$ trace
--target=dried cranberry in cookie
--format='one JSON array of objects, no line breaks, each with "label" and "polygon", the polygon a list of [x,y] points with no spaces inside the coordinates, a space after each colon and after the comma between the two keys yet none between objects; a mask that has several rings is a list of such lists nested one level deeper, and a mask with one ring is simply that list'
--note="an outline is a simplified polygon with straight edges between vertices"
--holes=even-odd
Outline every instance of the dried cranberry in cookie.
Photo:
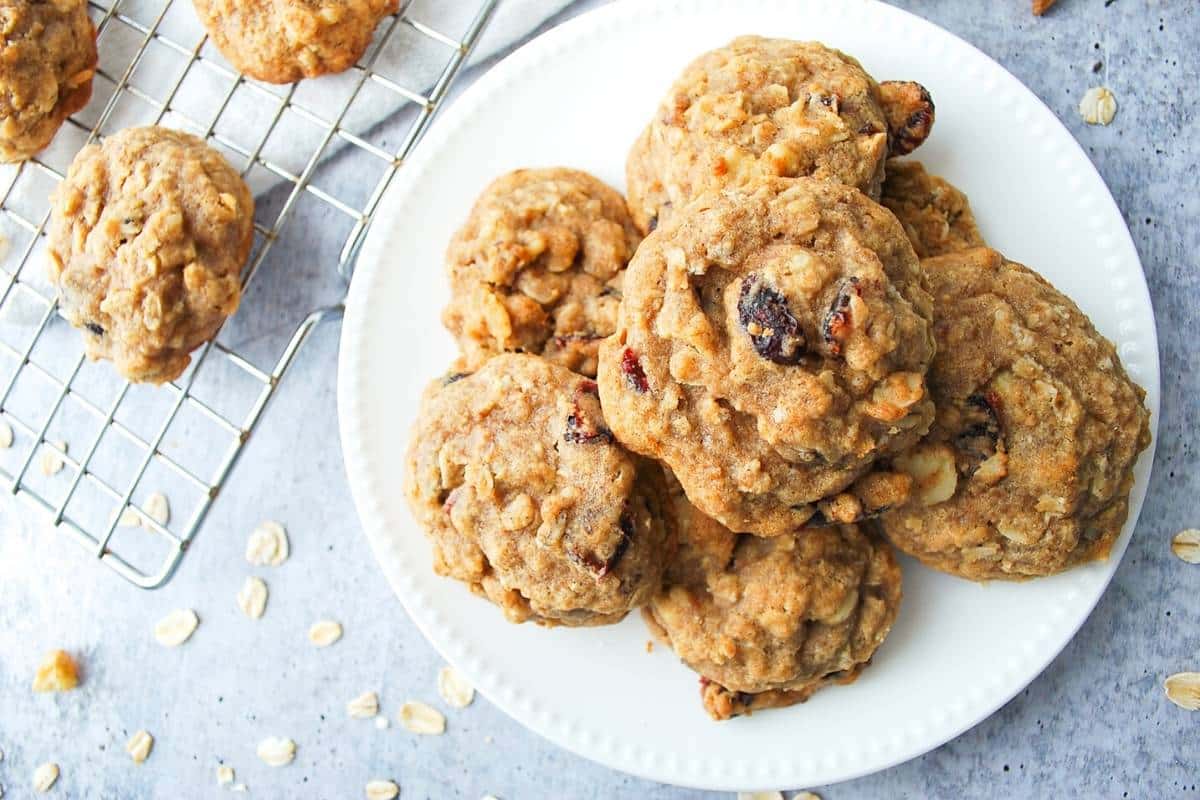
[{"label": "dried cranberry in cookie", "polygon": [[614,439],[601,410],[595,382],[536,356],[504,353],[486,362],[479,370],[449,383],[439,378],[427,390],[409,449],[405,490],[413,513],[433,543],[435,571],[463,582],[500,607],[511,622],[533,620],[545,625],[596,625],[616,622],[658,590],[663,566],[674,544],[673,525],[663,512],[665,491],[661,467],[625,451]]},{"label": "dried cranberry in cookie", "polygon": [[640,241],[620,194],[589,174],[565,168],[521,169],[493,181],[478,198],[467,221],[451,241],[446,258],[452,297],[443,314],[443,323],[455,336],[468,362],[476,362],[503,351],[533,352],[585,375],[595,375],[598,342],[614,331],[624,268]]},{"label": "dried cranberry in cookie", "polygon": [[928,135],[933,123],[933,104],[923,86],[908,82],[877,84],[852,57],[818,43],[744,36],[693,61],[670,87],[655,116],[632,147],[627,163],[628,200],[635,224],[644,232],[652,231],[671,213],[704,191],[764,178],[810,176],[854,186],[877,199],[884,176],[884,163],[887,155],[910,152]]},{"label": "dried cranberry in cookie", "polygon": [[1125,523],[1136,458],[1150,441],[1149,416],[1143,404],[1144,392],[1127,376],[1113,347],[1078,308],[1039,275],[991,250],[980,247],[924,260],[934,298],[938,350],[929,373],[929,387],[938,412],[928,437],[912,450],[895,458],[892,465],[913,478],[912,503],[882,515],[883,529],[896,546],[937,569],[976,580],[1024,578],[1052,574],[1087,561],[1105,558]]},{"label": "dried cranberry in cookie", "polygon": [[919,264],[901,227],[889,212],[854,189],[824,180],[775,178],[707,194],[679,210],[642,244],[625,274],[625,296],[616,333],[602,344],[597,381],[610,429],[625,446],[668,465],[698,508],[734,530],[768,536],[793,532],[816,512],[816,503],[841,492],[879,460],[911,447],[926,431],[934,413],[923,379],[934,352],[930,301]]}]

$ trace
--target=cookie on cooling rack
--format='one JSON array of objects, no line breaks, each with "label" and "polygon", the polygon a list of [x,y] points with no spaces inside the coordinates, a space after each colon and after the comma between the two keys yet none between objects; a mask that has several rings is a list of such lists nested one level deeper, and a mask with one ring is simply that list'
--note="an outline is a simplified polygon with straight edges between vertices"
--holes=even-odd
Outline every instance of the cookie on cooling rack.
[{"label": "cookie on cooling rack", "polygon": [[193,0],[197,14],[217,47],[235,68],[249,76],[270,83],[283,84],[327,74],[339,73],[351,67],[364,54],[381,19],[398,11],[400,0]]},{"label": "cookie on cooling rack", "polygon": [[412,512],[433,543],[435,572],[458,579],[498,606],[512,623],[532,620],[547,625],[596,625],[616,622],[658,590],[665,558],[673,543],[673,529],[661,510],[665,489],[660,468],[629,453],[617,443],[605,423],[594,382],[537,356],[505,353],[490,359],[474,374],[453,373],[433,383],[426,392],[407,456],[406,493]]},{"label": "cookie on cooling rack", "polygon": [[48,246],[49,276],[58,289],[60,309],[72,325],[83,329],[89,357],[112,360],[118,371],[132,382],[164,383],[180,376],[190,361],[189,353],[212,337],[225,319],[237,309],[240,297],[240,271],[249,254],[253,236],[254,199],[244,181],[222,156],[197,137],[158,126],[128,129],[80,151],[53,197]]},{"label": "cookie on cooling rack", "polygon": [[66,118],[86,105],[91,96],[92,80],[97,62],[96,33],[89,16],[87,0],[56,0],[52,2],[28,2],[21,0],[0,0],[0,161],[11,162],[27,159],[48,145]]},{"label": "cookie on cooling rack", "polygon": [[912,451],[894,459],[894,465],[914,478],[913,502],[881,516],[884,531],[895,545],[936,569],[971,579],[1019,579],[1056,573],[1080,563],[1105,558],[1125,523],[1136,458],[1150,441],[1149,416],[1143,402],[1144,391],[1129,379],[1112,344],[1099,334],[1077,306],[1036,273],[990,249],[978,248],[924,260],[934,298],[938,350],[928,377],[938,416],[927,438]]},{"label": "cookie on cooling rack", "polygon": [[633,146],[627,161],[628,204],[636,224],[644,231],[652,230],[671,212],[704,191],[765,176],[810,176],[851,185],[878,199],[887,155],[903,155],[918,147],[933,125],[934,105],[922,86],[907,82],[876,83],[852,57],[818,43],[743,36],[692,61],[668,91],[655,116]]},{"label": "cookie on cooling rack", "polygon": [[627,269],[617,332],[601,344],[598,381],[607,419],[619,441],[639,453],[666,463],[694,504],[733,530],[767,536],[791,533],[814,515],[817,502],[840,492],[880,459],[908,448],[926,432],[934,414],[923,379],[934,352],[931,303],[917,259],[895,216],[852,187],[810,178],[776,178],[707,194],[677,212],[641,245]]},{"label": "cookie on cooling rack", "polygon": [[701,699],[711,717],[721,720],[760,709],[798,704],[826,685],[854,681],[886,637],[896,617],[901,598],[901,573],[891,549],[883,539],[853,525],[816,528],[768,539],[733,532],[698,511],[679,490],[670,493],[680,547],[666,572],[663,590],[642,610],[649,627],[690,667],[701,675]]},{"label": "cookie on cooling rack", "polygon": [[450,242],[446,258],[452,297],[442,316],[445,325],[455,336],[468,361],[475,363],[502,351],[534,352],[584,375],[595,375],[598,342],[615,330],[623,270],[641,240],[620,194],[588,173],[566,168],[519,169],[492,182],[478,198],[467,221]]},{"label": "cookie on cooling rack", "polygon": [[928,173],[920,162],[894,159],[888,162],[885,181],[883,185],[881,203],[894,213],[901,223],[919,258],[925,258],[985,245],[966,195],[943,178]]}]

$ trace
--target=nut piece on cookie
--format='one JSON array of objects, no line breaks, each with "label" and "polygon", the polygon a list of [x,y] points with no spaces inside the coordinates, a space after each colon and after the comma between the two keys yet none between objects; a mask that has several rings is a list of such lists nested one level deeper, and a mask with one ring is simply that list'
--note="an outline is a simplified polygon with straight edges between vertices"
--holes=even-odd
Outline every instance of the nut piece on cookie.
[{"label": "nut piece on cookie", "polygon": [[919,162],[893,159],[888,163],[881,201],[900,221],[918,257],[922,259],[985,245],[967,198],[963,193],[941,177],[929,174]]},{"label": "nut piece on cookie", "polygon": [[489,360],[475,373],[435,381],[427,390],[408,453],[405,489],[412,512],[433,543],[435,572],[466,582],[472,590],[498,605],[511,622],[531,620],[547,625],[596,625],[616,622],[658,590],[664,563],[674,543],[673,527],[663,512],[665,492],[661,468],[626,451],[616,442],[601,411],[595,382],[536,356],[504,353]]},{"label": "nut piece on cookie", "polygon": [[65,119],[86,105],[92,93],[92,81],[97,62],[96,33],[89,16],[87,0],[57,0],[53,2],[0,2],[0,161],[15,162],[29,158],[48,145]]},{"label": "nut piece on cookie", "polygon": [[923,381],[933,355],[932,306],[918,261],[894,215],[849,186],[808,178],[777,178],[706,194],[678,212],[643,243],[627,269],[617,333],[601,344],[598,379],[606,417],[618,440],[634,451],[667,464],[695,505],[733,530],[767,536],[792,533],[814,515],[816,503],[843,491],[876,462],[911,447],[926,431],[935,413]]},{"label": "nut piece on cookie", "polygon": [[1106,557],[1126,521],[1134,464],[1150,440],[1149,415],[1143,404],[1144,392],[1126,374],[1113,347],[1071,301],[1034,272],[984,247],[923,260],[934,296],[937,354],[929,371],[929,385],[938,413],[927,438],[911,452],[896,458],[892,467],[908,472],[914,481],[913,501],[880,517],[883,529],[895,546],[937,569],[974,580],[1027,578],[1057,573],[1081,563]]},{"label": "nut piece on cookie", "polygon": [[211,338],[240,302],[240,271],[249,254],[253,236],[254,199],[244,181],[222,156],[197,137],[167,128],[150,126],[129,129],[80,151],[53,197],[48,246],[49,276],[58,289],[60,310],[71,324],[83,330],[89,358],[112,360],[120,373],[132,382],[164,383],[178,377],[190,363],[190,352]]},{"label": "nut piece on cookie", "polygon": [[399,10],[399,0],[193,0],[197,14],[218,49],[235,68],[249,76],[270,83],[282,84],[347,70],[364,54],[381,19]]},{"label": "nut piece on cookie", "polygon": [[615,330],[624,269],[641,240],[620,194],[590,174],[564,167],[516,170],[493,181],[478,198],[468,219],[451,241],[446,256],[452,299],[443,313],[443,322],[456,338],[469,364],[476,364],[500,351],[520,351],[538,354],[584,375],[595,376],[598,342]]},{"label": "nut piece on cookie", "polygon": [[932,103],[918,84],[896,84],[886,92],[852,57],[818,43],[744,36],[693,61],[672,85],[650,123],[632,147],[626,166],[630,210],[638,227],[646,233],[664,222],[665,217],[703,192],[766,177],[815,177],[856,187],[877,199],[890,147],[916,147],[932,125]]},{"label": "nut piece on cookie", "polygon": [[761,709],[802,703],[823,686],[854,681],[886,637],[896,617],[901,598],[901,574],[891,548],[883,539],[853,525],[811,529],[769,539],[736,534],[696,510],[678,489],[670,493],[680,546],[664,577],[664,588],[642,612],[649,627],[690,667],[701,674],[701,700],[712,717],[720,720]]}]

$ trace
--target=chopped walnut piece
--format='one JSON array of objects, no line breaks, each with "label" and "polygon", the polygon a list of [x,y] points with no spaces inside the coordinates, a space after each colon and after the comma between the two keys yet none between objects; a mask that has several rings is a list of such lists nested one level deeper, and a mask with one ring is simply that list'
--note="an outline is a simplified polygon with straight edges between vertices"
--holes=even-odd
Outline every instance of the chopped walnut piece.
[{"label": "chopped walnut piece", "polygon": [[42,663],[38,668],[33,681],[33,692],[61,692],[75,689],[80,683],[78,671],[78,666],[68,653],[62,650],[54,650],[46,656]]}]

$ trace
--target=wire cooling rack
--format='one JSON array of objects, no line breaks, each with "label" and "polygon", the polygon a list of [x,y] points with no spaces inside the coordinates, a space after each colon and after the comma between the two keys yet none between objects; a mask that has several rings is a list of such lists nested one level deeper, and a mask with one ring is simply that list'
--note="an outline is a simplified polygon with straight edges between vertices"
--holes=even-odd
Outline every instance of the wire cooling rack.
[{"label": "wire cooling rack", "polygon": [[[318,322],[341,316],[340,298],[268,329],[283,332],[274,348],[255,330],[231,338],[223,334],[266,305],[250,291],[256,275],[296,265],[272,264],[273,245],[294,233],[302,243],[312,232],[290,224],[299,205],[313,203],[340,247],[323,272],[335,273],[337,297],[343,297],[355,256],[384,191],[421,137],[492,16],[499,0],[481,0],[465,11],[465,29],[455,36],[422,23],[416,3],[402,2],[400,12],[380,23],[374,43],[358,66],[340,76],[278,88],[249,81],[231,70],[198,28],[187,0],[90,2],[101,57],[90,105],[65,124],[49,150],[0,174],[0,232],[4,241],[0,286],[0,446],[13,434],[9,446],[0,448],[0,478],[9,491],[49,513],[50,521],[123,577],[145,589],[164,585],[176,569],[288,368]],[[58,315],[54,291],[45,278],[44,245],[50,194],[79,148],[131,124],[161,124],[200,134],[238,166],[259,196],[254,250],[243,274],[243,307],[213,342],[193,354],[193,363],[180,379],[161,387],[134,386],[120,380],[108,364],[87,362],[77,333]],[[352,159],[356,187],[348,198],[318,185],[322,163]],[[152,496],[169,488],[170,518],[165,520]],[[410,56],[425,65],[425,73],[394,68]],[[381,108],[390,118],[388,135],[379,134]],[[313,83],[320,87],[309,99],[304,90]]]}]

